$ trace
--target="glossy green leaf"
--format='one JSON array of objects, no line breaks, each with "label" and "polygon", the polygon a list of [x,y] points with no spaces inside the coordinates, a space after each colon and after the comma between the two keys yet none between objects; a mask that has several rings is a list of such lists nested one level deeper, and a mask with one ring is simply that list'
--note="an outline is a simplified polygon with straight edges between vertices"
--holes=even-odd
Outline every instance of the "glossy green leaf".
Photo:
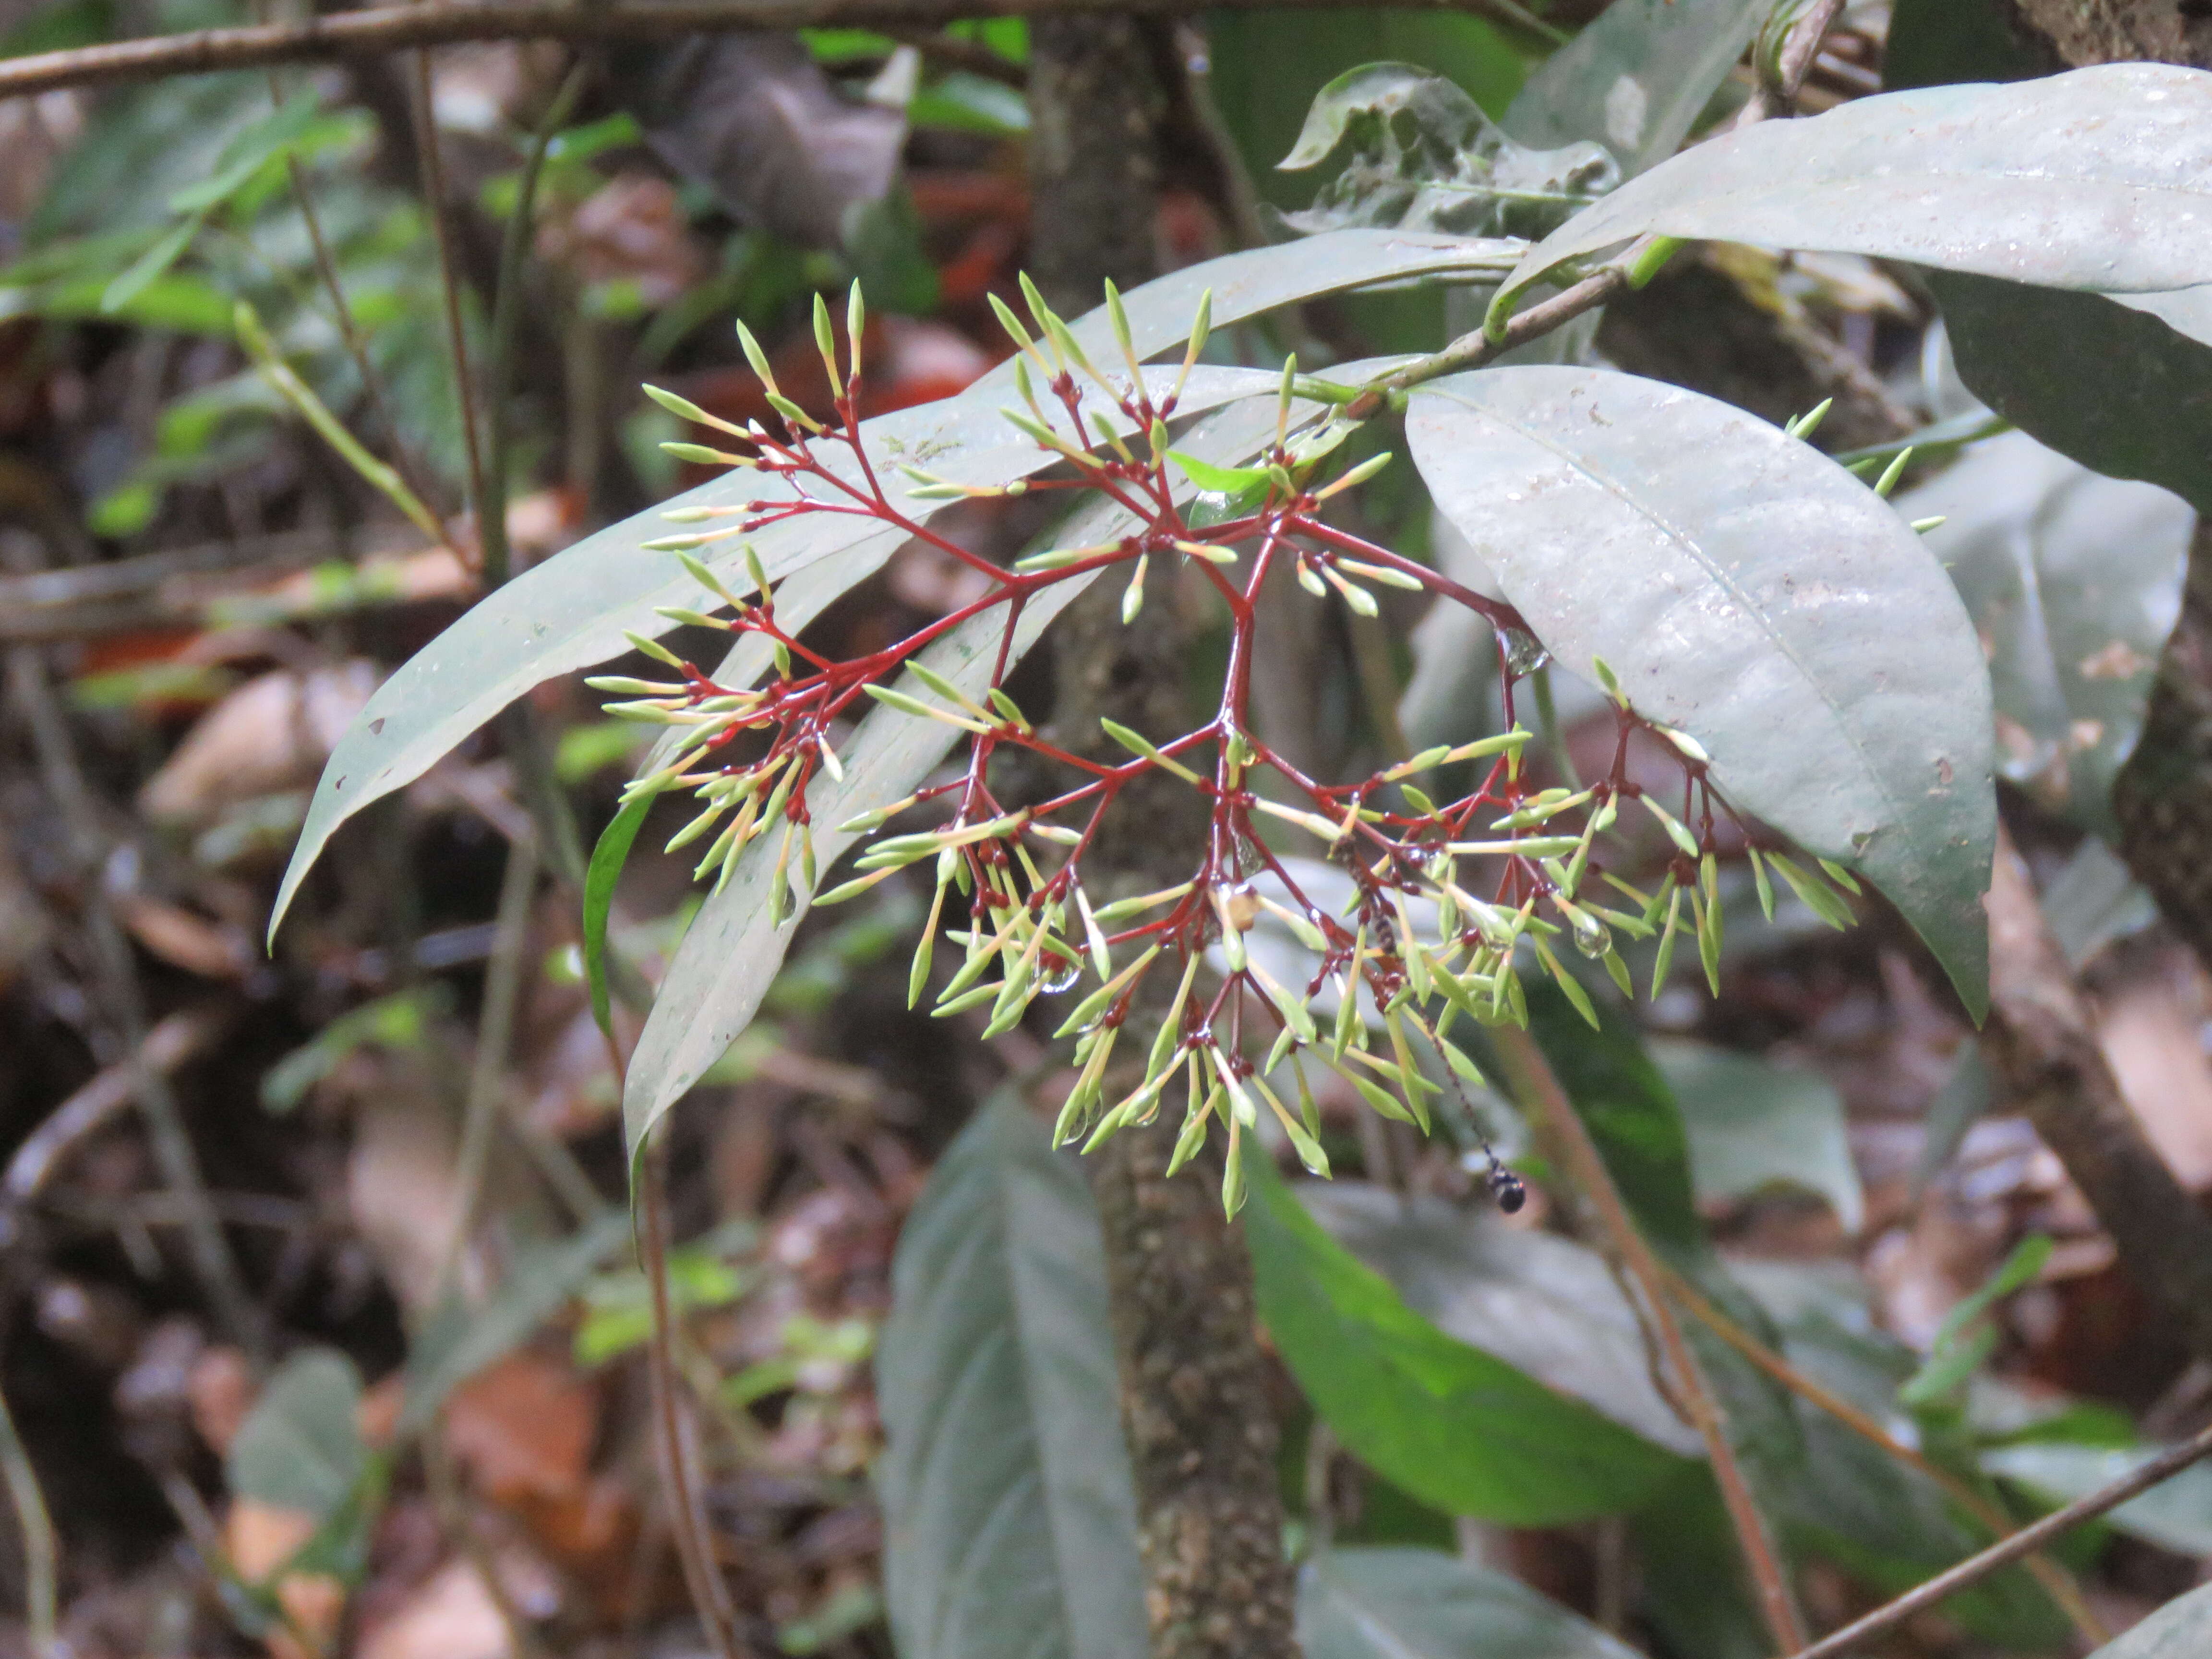
[{"label": "glossy green leaf", "polygon": [[1053,1151],[1048,1127],[1010,1093],[986,1103],[943,1156],[902,1232],[892,1272],[893,1307],[878,1342],[875,1376],[887,1444],[875,1470],[885,1525],[885,1601],[901,1659],[989,1659],[1030,1654],[1064,1659],[1127,1659],[1147,1650],[1132,1477],[1123,1442],[1099,1223],[1074,1157]]},{"label": "glossy green leaf", "polygon": [[273,1372],[229,1449],[226,1461],[228,1486],[234,1495],[310,1514],[319,1522],[333,1516],[352,1496],[368,1467],[368,1453],[358,1424],[362,1382],[352,1361],[333,1349],[316,1347],[296,1352]]},{"label": "glossy green leaf", "polygon": [[1848,1143],[1842,1103],[1833,1085],[1815,1072],[1776,1066],[1759,1057],[1684,1040],[1653,1041],[1650,1054],[1666,1077],[1687,1130],[1692,1170],[1700,1202],[1722,1202],[1753,1195],[1778,1185],[1793,1188],[1826,1198],[1847,1232],[1856,1233],[1864,1220],[1864,1194]]},{"label": "glossy green leaf", "polygon": [[1300,1569],[1297,1632],[1304,1659],[1634,1659],[1637,1650],[1508,1575],[1437,1551],[1414,1548],[1339,1547],[1320,1553]]},{"label": "glossy green leaf", "polygon": [[1492,369],[1438,381],[1415,392],[1407,419],[1410,447],[1437,503],[1554,655],[1585,678],[1603,659],[1641,714],[1692,733],[1714,758],[1713,775],[1730,800],[1814,853],[1864,871],[1922,933],[1978,1018],[1986,999],[1986,924],[1978,903],[1990,870],[1995,826],[1988,677],[1972,625],[1942,570],[1896,512],[1818,452],[1725,404],[1682,390],[1608,371],[1534,367]]},{"label": "glossy green leaf", "polygon": [[1264,1158],[1249,1159],[1250,1199],[1243,1212],[1256,1279],[1259,1311],[1278,1350],[1320,1413],[1349,1449],[1396,1486],[1443,1510],[1516,1526],[1555,1525],[1635,1507],[1684,1463],[1586,1405],[1547,1388],[1522,1370],[1447,1334],[1407,1306],[1386,1280],[1328,1237]]},{"label": "glossy green leaf", "polygon": [[[654,637],[672,627],[654,608],[689,601],[696,590],[671,556],[643,554],[639,544],[665,535],[665,508],[790,498],[787,484],[743,471],[717,479],[585,539],[498,589],[422,650],[383,685],[336,748],[320,778],[271,915],[272,935],[309,869],[339,826],[369,803],[413,781],[507,704],[544,681],[623,653],[627,629]],[[1407,276],[1500,268],[1515,255],[1512,245],[1390,232],[1347,231],[1290,247],[1263,249],[1199,264],[1124,296],[1138,350],[1149,356],[1185,338],[1201,293],[1212,289],[1217,325],[1325,292]],[[878,465],[914,464],[956,481],[997,483],[1036,472],[1051,459],[1006,427],[998,413],[1012,374],[1003,364],[961,397],[866,422]],[[905,537],[866,519],[812,514],[770,527],[751,539],[772,581],[843,553],[853,581],[872,571]],[[1195,414],[1248,391],[1254,371],[1200,368],[1186,386],[1178,410]],[[1071,325],[1097,361],[1111,363],[1111,327],[1102,310]],[[744,580],[738,548],[727,543],[708,562],[734,583]],[[908,501],[904,509],[919,522],[941,509],[941,503]]]},{"label": "glossy green leaf", "polygon": [[[2112,834],[2109,797],[2112,777],[2135,745],[2161,647],[2176,619],[2194,517],[2187,503],[2162,489],[2099,476],[2020,432],[1984,441],[1936,478],[1898,499],[1899,514],[1911,520],[1942,517],[1924,542],[1949,571],[1984,646],[2001,732],[1996,769],[2051,809],[2096,832]],[[2212,451],[2197,459],[2212,483]],[[2012,341],[2007,356],[2034,358]],[[2212,377],[2212,352],[2198,349]]]},{"label": "glossy green leaf", "polygon": [[593,1014],[602,1030],[611,1030],[611,1003],[607,969],[607,936],[614,894],[635,842],[658,798],[652,794],[641,794],[625,803],[596,842],[587,868],[582,901],[582,951]]},{"label": "glossy green leaf", "polygon": [[1619,158],[1623,176],[1632,178],[1668,158],[1678,148],[1740,58],[1773,0],[1616,0],[1532,76],[1504,118],[1507,131],[1524,143],[1549,149],[1582,138],[1601,141]]},{"label": "glossy green leaf", "polygon": [[1761,123],[1695,147],[1623,186],[1532,249],[1509,280],[1515,287],[1572,258],[1590,255],[1648,233],[1870,255],[2039,285],[2105,292],[2172,290],[2212,280],[2212,72],[2146,64],[2112,64],[2023,83],[1920,88],[1854,100],[1815,118]]},{"label": "glossy green leaf", "polygon": [[[625,1133],[634,1157],[653,1124],[727,1048],[750,1020],[775,973],[805,906],[796,906],[780,928],[770,927],[768,900],[780,836],[766,835],[744,851],[727,884],[705,901],[669,969],[629,1066],[624,1098]],[[882,708],[868,714],[842,750],[843,781],[817,777],[809,797],[818,871],[826,876],[856,839],[835,829],[858,813],[909,793],[959,738],[957,728]],[[1268,376],[1268,395],[1231,405],[1188,433],[1183,447],[1201,460],[1231,464],[1249,459],[1273,438],[1277,420],[1276,378]],[[922,655],[925,665],[980,699],[999,653],[1005,618],[986,611],[933,644]],[[1045,588],[1024,607],[1007,660],[1018,660],[1094,577],[1085,574]],[[1056,533],[1064,545],[1091,545],[1126,532],[1127,516],[1103,498],[1096,498]],[[1316,411],[1308,404],[1295,413],[1304,420]]]},{"label": "glossy green leaf", "polygon": [[1448,1335],[1495,1358],[1561,1395],[1580,1401],[1652,1443],[1686,1457],[1702,1456],[1703,1442],[1656,1391],[1637,1317],[1601,1255],[1565,1237],[1507,1226],[1486,1209],[1467,1210],[1430,1194],[1399,1194],[1364,1182],[1301,1182],[1296,1194],[1333,1239],[1385,1279],[1409,1308]]},{"label": "glossy green leaf", "polygon": [[2212,1585],[2204,1585],[2170,1602],[2115,1640],[2096,1650],[2089,1659],[2197,1659],[2212,1647]]},{"label": "glossy green leaf", "polygon": [[1348,70],[1317,94],[1297,142],[1279,166],[1287,172],[1325,168],[1328,180],[1308,209],[1285,216],[1293,228],[1310,234],[1354,224],[1482,235],[1540,237],[1619,182],[1619,166],[1601,146],[1585,141],[1538,151],[1513,141],[1456,84],[1443,76],[1406,64],[1376,63]]}]

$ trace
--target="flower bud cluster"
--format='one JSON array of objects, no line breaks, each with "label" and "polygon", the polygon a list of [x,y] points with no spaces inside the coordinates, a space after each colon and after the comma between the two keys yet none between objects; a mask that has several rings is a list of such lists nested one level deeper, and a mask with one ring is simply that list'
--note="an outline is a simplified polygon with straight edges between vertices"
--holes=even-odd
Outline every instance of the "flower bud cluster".
[{"label": "flower bud cluster", "polygon": [[[1603,663],[1594,665],[1620,727],[1613,769],[1588,787],[1534,786],[1513,693],[1544,661],[1515,612],[1328,521],[1324,504],[1388,462],[1382,455],[1317,483],[1351,423],[1293,416],[1295,404],[1346,401],[1285,367],[1273,440],[1251,465],[1223,467],[1175,449],[1170,420],[1209,331],[1203,301],[1171,391],[1152,397],[1118,294],[1106,306],[1128,375],[1109,381],[1026,282],[1030,322],[998,306],[1018,352],[1009,423],[1050,457],[1057,471],[1028,485],[969,486],[904,466],[909,501],[1071,489],[1106,494],[1137,526],[1110,544],[1046,549],[1000,568],[939,538],[885,495],[863,448],[858,412],[863,314],[856,287],[848,314],[852,356],[841,368],[826,308],[817,301],[817,335],[837,404],[836,422],[817,422],[781,393],[752,336],[742,340],[785,430],[736,428],[661,392],[663,406],[744,441],[750,454],[681,452],[818,483],[826,492],[669,515],[742,521],[653,544],[678,556],[721,615],[670,608],[670,620],[765,638],[775,671],[759,687],[723,687],[652,641],[633,641],[682,677],[670,683],[596,678],[616,714],[681,732],[632,795],[690,789],[700,805],[669,848],[709,841],[696,875],[723,884],[752,842],[779,835],[769,903],[776,918],[805,903],[817,880],[807,794],[817,770],[842,778],[831,723],[866,711],[949,724],[969,741],[964,774],[864,811],[839,827],[866,840],[852,877],[814,902],[836,904],[927,863],[935,894],[909,972],[910,1003],[930,991],[941,938],[961,955],[933,997],[937,1017],[981,1013],[986,1037],[1011,1031],[1042,998],[1075,996],[1055,1035],[1074,1039],[1074,1076],[1055,1137],[1089,1148],[1159,1115],[1178,1088],[1182,1116],[1173,1167],[1194,1157],[1218,1122],[1230,1143],[1223,1198],[1232,1212],[1242,1200],[1240,1143],[1267,1117],[1315,1173],[1328,1172],[1314,1079],[1322,1072],[1377,1113],[1428,1129],[1437,1100],[1483,1085],[1459,1027],[1527,1023],[1526,973],[1540,972],[1594,1024],[1597,1013],[1567,949],[1635,994],[1621,942],[1654,942],[1645,990],[1656,997],[1686,936],[1717,991],[1723,938],[1717,823],[1733,818],[1695,739],[1638,717]],[[1349,786],[1310,780],[1249,729],[1244,710],[1263,579],[1286,566],[1311,595],[1374,617],[1377,587],[1404,587],[1476,610],[1497,627],[1507,729],[1470,743],[1435,747]],[[970,617],[1001,610],[1009,647],[1020,603],[1044,586],[1116,565],[1129,568],[1121,615],[1136,620],[1153,560],[1180,562],[1217,592],[1231,617],[1231,666],[1212,720],[1168,741],[1102,722],[1127,759],[1103,761],[1062,749],[1037,730],[1000,684],[967,691],[919,659],[921,648]],[[863,513],[942,547],[991,577],[984,596],[890,648],[847,662],[822,659],[778,624],[772,583],[750,545],[740,547],[750,587],[737,592],[696,556],[702,546],[781,516],[811,511]],[[1207,799],[1212,823],[1203,861],[1180,884],[1095,906],[1082,884],[1082,858],[1122,788],[1150,773],[1171,775]],[[1850,872],[1759,848],[1744,836],[1758,896],[1771,917],[1775,873],[1823,921],[1847,925]],[[1000,745],[1030,749],[1076,781],[1051,800],[1009,809],[992,793],[987,762]],[[1624,811],[1664,835],[1664,874],[1650,891],[1611,869],[1601,849],[1622,842]],[[1658,738],[1682,773],[1679,813],[1628,776],[1629,738],[1639,730]],[[1305,895],[1287,866],[1301,836],[1350,879],[1350,900],[1329,911]],[[1247,937],[1264,920],[1298,941],[1301,972],[1263,963]],[[1163,973],[1174,981],[1158,1024],[1135,1018],[1139,988]],[[833,469],[815,452],[820,441],[844,446],[860,465]],[[934,815],[936,826],[882,836],[894,817]],[[1519,1183],[1492,1159],[1499,1201],[1517,1206]]]}]

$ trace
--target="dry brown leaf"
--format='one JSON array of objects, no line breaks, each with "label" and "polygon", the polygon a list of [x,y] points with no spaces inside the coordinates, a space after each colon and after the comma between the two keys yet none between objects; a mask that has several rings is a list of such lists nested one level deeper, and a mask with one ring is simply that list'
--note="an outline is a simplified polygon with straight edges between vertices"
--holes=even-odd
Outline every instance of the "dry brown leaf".
[{"label": "dry brown leaf", "polygon": [[359,659],[302,674],[287,669],[260,676],[234,690],[201,718],[140,793],[140,807],[159,821],[198,824],[211,822],[228,805],[244,799],[311,786],[329,751],[374,691],[380,675],[374,664]]},{"label": "dry brown leaf", "polygon": [[143,894],[119,896],[117,907],[122,922],[136,940],[156,958],[205,979],[228,980],[241,977],[257,963],[259,954],[245,931],[228,924],[214,921],[176,904]]},{"label": "dry brown leaf", "polygon": [[564,1360],[525,1349],[496,1362],[454,1391],[445,1413],[446,1444],[488,1498],[505,1506],[530,1498],[565,1498],[580,1493],[586,1482],[588,1460],[598,1427],[599,1403],[596,1388]]}]

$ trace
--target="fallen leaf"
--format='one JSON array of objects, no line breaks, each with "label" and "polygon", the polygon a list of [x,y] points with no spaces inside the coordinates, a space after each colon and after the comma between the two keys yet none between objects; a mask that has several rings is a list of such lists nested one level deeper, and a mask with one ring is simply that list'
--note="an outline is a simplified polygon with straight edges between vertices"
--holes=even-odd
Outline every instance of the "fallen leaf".
[{"label": "fallen leaf", "polygon": [[312,785],[333,745],[367,702],[380,678],[374,664],[357,659],[302,674],[286,670],[259,676],[228,693],[201,718],[140,793],[139,805],[157,821],[198,825],[210,822],[233,802]]},{"label": "fallen leaf", "polygon": [[447,1447],[487,1497],[505,1507],[530,1498],[570,1498],[586,1485],[590,1451],[598,1430],[599,1404],[595,1386],[564,1360],[526,1349],[499,1360],[457,1389],[446,1406],[445,1434]]}]

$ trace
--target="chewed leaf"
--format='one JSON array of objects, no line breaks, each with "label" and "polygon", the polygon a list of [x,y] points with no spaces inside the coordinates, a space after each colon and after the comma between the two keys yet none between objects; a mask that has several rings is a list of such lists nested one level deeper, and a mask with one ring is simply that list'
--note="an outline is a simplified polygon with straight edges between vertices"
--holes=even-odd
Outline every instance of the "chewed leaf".
[{"label": "chewed leaf", "polygon": [[1316,96],[1297,143],[1280,165],[1286,171],[1315,167],[1348,146],[1341,167],[1305,211],[1285,216],[1291,227],[1314,233],[1357,225],[1492,235],[1540,236],[1619,182],[1619,167],[1599,144],[1578,142],[1554,150],[1533,150],[1514,142],[1451,80],[1407,64],[1384,63],[1355,68],[1330,82]]},{"label": "chewed leaf", "polygon": [[1641,714],[1688,732],[1713,757],[1713,775],[1733,804],[1780,829],[1808,850],[1869,874],[1926,939],[1973,1012],[1985,1006],[1987,932],[1978,900],[1987,887],[1995,830],[1990,681],[1972,624],[1943,571],[1899,515],[1842,468],[1778,429],[1715,399],[1635,377],[1600,370],[1532,367],[1494,369],[1441,380],[1415,393],[1407,420],[1412,451],[1438,504],[1557,659],[1583,674],[1602,659]]},{"label": "chewed leaf", "polygon": [[1543,148],[1588,138],[1601,141],[1619,158],[1623,176],[1634,177],[1673,154],[1736,62],[1764,16],[1773,9],[1772,0],[1613,0],[1596,18],[1534,71],[1505,113],[1505,131],[1523,143]]},{"label": "chewed leaf", "polygon": [[1865,97],[1808,119],[1763,122],[1695,147],[1634,180],[1565,225],[1523,258],[1508,282],[1516,288],[1561,264],[1651,234],[1869,255],[2046,286],[2118,293],[2177,289],[2212,280],[2212,72],[2149,64],[2111,64],[2016,84],[1938,87]]}]

